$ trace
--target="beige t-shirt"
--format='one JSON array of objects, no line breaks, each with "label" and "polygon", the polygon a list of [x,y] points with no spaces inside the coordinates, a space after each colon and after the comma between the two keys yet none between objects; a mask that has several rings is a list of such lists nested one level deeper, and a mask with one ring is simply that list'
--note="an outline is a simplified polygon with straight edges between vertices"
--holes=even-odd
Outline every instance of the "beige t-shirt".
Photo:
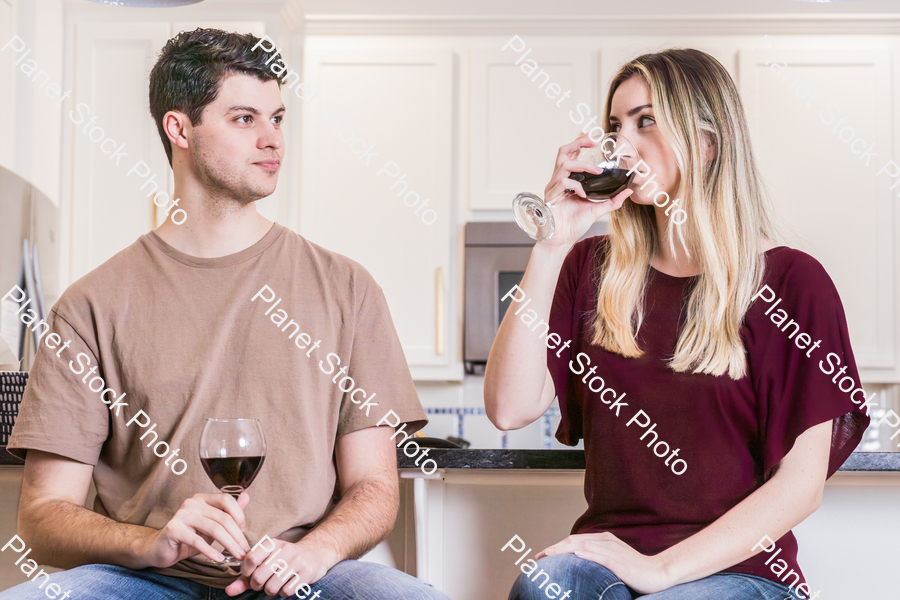
[{"label": "beige t-shirt", "polygon": [[[247,417],[260,419],[267,446],[264,464],[248,491],[251,500],[245,511],[248,531],[295,542],[332,509],[336,478],[333,456],[336,437],[374,425],[392,409],[410,434],[428,422],[420,404],[381,288],[360,264],[310,242],[276,223],[260,241],[239,253],[219,258],[198,258],[177,251],[152,231],[68,288],[47,318],[61,342],[43,337],[7,449],[22,458],[28,448],[49,452],[95,466],[93,476],[98,495],[93,510],[117,521],[162,529],[185,499],[199,492],[217,492],[198,459],[200,435],[207,418]],[[188,560],[158,572],[221,588],[235,579],[234,573]]]}]

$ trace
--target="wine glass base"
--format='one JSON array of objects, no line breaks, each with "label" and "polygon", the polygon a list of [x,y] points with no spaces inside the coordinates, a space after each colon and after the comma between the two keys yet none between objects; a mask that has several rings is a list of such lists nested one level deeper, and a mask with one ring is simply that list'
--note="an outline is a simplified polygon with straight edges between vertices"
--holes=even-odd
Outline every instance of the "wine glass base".
[{"label": "wine glass base", "polygon": [[229,568],[239,573],[243,562],[233,557],[228,557],[223,561],[215,561],[203,555],[197,555],[190,560],[207,566],[225,569],[225,568]]},{"label": "wine glass base", "polygon": [[549,239],[553,235],[555,228],[555,222],[550,207],[538,197],[532,194],[523,192],[517,195],[513,202],[514,215],[518,226],[530,237],[538,241]]}]

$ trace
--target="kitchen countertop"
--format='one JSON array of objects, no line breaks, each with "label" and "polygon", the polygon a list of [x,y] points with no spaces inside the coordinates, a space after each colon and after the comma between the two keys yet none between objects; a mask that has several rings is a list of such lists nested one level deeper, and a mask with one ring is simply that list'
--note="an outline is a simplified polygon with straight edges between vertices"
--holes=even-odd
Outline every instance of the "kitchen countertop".
[{"label": "kitchen countertop", "polygon": [[[509,449],[430,449],[428,458],[434,459],[440,469],[524,469],[581,470],[585,468],[584,450],[531,450]],[[900,452],[854,452],[846,462],[840,467],[839,471],[874,472],[900,472]],[[21,466],[25,463],[6,452],[5,447],[0,447],[0,465]],[[397,449],[398,467],[405,469],[420,469],[414,464],[415,456],[411,458],[404,455],[401,449]]]},{"label": "kitchen countertop", "polygon": [[[427,457],[433,459],[441,469],[528,469],[583,470],[585,466],[584,450],[539,450],[485,449],[431,449]],[[844,464],[840,467],[840,471],[874,472],[879,471],[900,472],[900,452],[854,452]],[[406,469],[420,469],[414,463],[414,458],[409,458],[398,449],[398,467]]]}]

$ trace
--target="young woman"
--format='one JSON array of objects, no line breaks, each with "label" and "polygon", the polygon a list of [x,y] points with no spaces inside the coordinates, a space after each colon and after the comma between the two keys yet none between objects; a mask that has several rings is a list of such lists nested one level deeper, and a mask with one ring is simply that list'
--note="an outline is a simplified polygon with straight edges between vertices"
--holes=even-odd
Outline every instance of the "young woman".
[{"label": "young woman", "polygon": [[[587,511],[576,522],[570,536],[524,563],[509,599],[543,599],[547,577],[528,576],[542,569],[573,600],[628,600],[640,596],[656,600],[776,600],[815,597],[822,592],[806,585],[796,560],[797,542],[790,530],[818,508],[825,483],[856,447],[869,421],[858,394],[847,393],[859,381],[839,294],[821,264],[805,253],[779,245],[753,156],[743,108],[730,74],[712,56],[696,50],[669,50],[641,56],[622,67],[610,85],[604,117],[608,132],[620,132],[632,142],[652,173],[606,203],[583,202],[584,190],[569,174],[600,169],[576,159],[579,150],[596,144],[586,135],[560,148],[552,177],[544,191],[558,225],[551,239],[536,243],[520,287],[531,301],[521,315],[507,311],[491,351],[485,374],[485,404],[491,421],[502,430],[518,429],[536,420],[558,396],[562,416],[557,438],[570,446],[585,439]],[[609,213],[611,234],[575,242],[592,223]],[[527,327],[538,319],[549,323],[549,331]],[[672,203],[685,212],[675,221]]]}]

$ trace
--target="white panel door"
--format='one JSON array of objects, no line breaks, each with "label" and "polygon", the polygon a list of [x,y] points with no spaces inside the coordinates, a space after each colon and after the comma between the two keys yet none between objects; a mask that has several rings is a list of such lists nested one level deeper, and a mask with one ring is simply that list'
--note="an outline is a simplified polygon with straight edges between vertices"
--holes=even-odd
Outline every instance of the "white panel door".
[{"label": "white panel door", "polygon": [[[0,52],[0,90],[0,114],[7,115],[14,115],[15,103],[15,92],[17,87],[18,69],[15,64],[21,55],[13,51],[15,43],[5,50]],[[16,119],[8,119],[2,125],[0,137],[0,164],[10,170],[15,172],[14,165],[14,144],[16,125]],[[14,0],[0,0],[0,47],[5,46],[17,32],[16,25],[16,6]]]},{"label": "white panel door", "polygon": [[330,49],[306,46],[304,80],[312,88],[304,105],[299,233],[314,242],[362,263],[383,289],[406,357],[417,379],[458,379],[460,361],[449,358],[457,345],[448,338],[450,315],[448,282],[456,280],[450,273],[451,239],[453,217],[451,209],[452,139],[452,52],[421,48],[395,49],[352,48]]},{"label": "white panel door", "polygon": [[543,190],[551,175],[558,148],[581,134],[581,129],[598,110],[593,63],[595,51],[586,47],[560,47],[556,45],[527,46],[517,54],[512,49],[501,50],[508,40],[498,41],[495,49],[473,49],[470,54],[471,70],[470,177],[469,206],[472,210],[487,209],[511,210],[511,202],[518,192],[528,191],[543,197]]},{"label": "white panel door", "polygon": [[[76,50],[74,59],[75,87],[72,109],[64,115],[64,126],[71,128],[72,151],[71,264],[71,281],[79,278],[102,263],[152,228],[153,202],[146,195],[153,183],[140,190],[154,174],[160,190],[169,190],[170,168],[148,108],[148,78],[158,52],[169,39],[169,22],[142,23],[81,23],[76,25]],[[106,143],[106,150],[124,145],[120,151],[128,156],[113,158],[113,153],[105,154],[100,150],[106,139],[113,139],[116,144]],[[140,161],[149,166],[150,172],[144,179],[138,174],[147,172],[142,166],[130,175],[126,175]],[[90,140],[91,133],[98,142]]]},{"label": "white panel door", "polygon": [[[886,41],[870,40],[863,47],[845,40],[805,42],[783,36],[773,43],[780,53],[746,50],[740,52],[741,91],[751,121],[754,151],[766,184],[772,193],[778,213],[794,236],[787,243],[812,255],[822,263],[836,285],[845,308],[854,354],[860,369],[894,369],[898,366],[895,341],[896,279],[898,252],[893,229],[895,206],[888,177],[875,175],[890,158],[898,156],[892,143],[892,126],[896,128],[897,102],[892,94],[891,47]],[[869,379],[890,377],[870,371]],[[784,60],[788,70],[771,67]],[[869,148],[878,156],[864,156]]]}]

